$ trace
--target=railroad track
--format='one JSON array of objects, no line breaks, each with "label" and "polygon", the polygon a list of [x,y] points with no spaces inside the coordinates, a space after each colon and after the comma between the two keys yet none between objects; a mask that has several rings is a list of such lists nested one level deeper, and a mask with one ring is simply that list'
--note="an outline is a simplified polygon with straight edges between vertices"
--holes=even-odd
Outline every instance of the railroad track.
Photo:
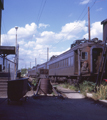
[{"label": "railroad track", "polygon": [[60,97],[61,98],[67,98],[67,97],[62,91],[57,89],[57,85],[59,84],[55,84],[51,83],[53,92],[55,95],[56,96]]}]

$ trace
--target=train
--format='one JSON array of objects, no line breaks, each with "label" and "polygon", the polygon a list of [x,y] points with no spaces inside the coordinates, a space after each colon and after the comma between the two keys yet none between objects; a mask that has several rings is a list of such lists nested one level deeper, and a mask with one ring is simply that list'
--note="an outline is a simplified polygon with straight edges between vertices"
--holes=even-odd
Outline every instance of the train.
[{"label": "train", "polygon": [[[74,80],[79,80],[79,81],[83,80],[87,80],[89,79],[93,81],[95,80],[99,72],[99,67],[100,65],[105,43],[105,40],[101,41],[103,40],[98,40],[98,38],[94,38],[91,40],[86,40],[85,38],[83,39],[74,41],[76,42],[72,44],[69,50],[57,56],[52,56],[49,61],[44,63],[40,65],[38,65],[29,70],[28,71],[28,76],[35,77],[40,70],[41,69],[46,69],[48,73],[48,77],[51,79],[57,80],[61,80],[61,78],[70,79],[70,83],[71,82]],[[105,26],[102,28],[106,27],[107,29],[107,20],[106,20],[101,23]],[[104,33],[103,37],[104,40],[105,33],[106,32],[102,32]],[[107,71],[105,71],[105,75],[107,75]],[[107,48],[107,45],[106,46]],[[107,64],[106,65],[107,67]]]}]

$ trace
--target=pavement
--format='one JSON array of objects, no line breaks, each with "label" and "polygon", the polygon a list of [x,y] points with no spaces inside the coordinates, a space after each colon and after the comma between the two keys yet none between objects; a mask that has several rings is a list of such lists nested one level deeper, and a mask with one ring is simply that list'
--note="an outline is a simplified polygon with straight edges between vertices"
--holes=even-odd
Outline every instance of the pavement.
[{"label": "pavement", "polygon": [[7,99],[8,98],[0,98],[0,120],[107,120],[107,108],[104,106],[87,99],[81,94],[71,90],[59,87],[58,89],[66,96],[65,98],[61,98],[57,96],[53,96],[52,94],[48,96],[40,95],[33,97],[34,93],[35,92],[31,91],[27,92],[26,96],[28,96],[27,102],[26,100],[25,102],[23,98],[22,100],[23,104],[20,104],[20,101],[11,101],[9,105],[8,106]]},{"label": "pavement", "polygon": [[57,89],[61,94],[70,99],[80,99],[85,98],[85,96],[81,94],[80,93],[73,90],[67,89],[60,86],[57,86]]},{"label": "pavement", "polygon": [[93,100],[92,96],[93,97],[94,96],[90,93],[87,93],[85,97],[84,95],[79,92],[81,91],[77,92],[76,91],[65,88],[61,87],[62,86],[57,86],[57,90],[65,97],[71,99],[78,99],[87,98],[92,100],[96,102],[106,106],[107,108],[107,100],[96,100],[98,101]]}]

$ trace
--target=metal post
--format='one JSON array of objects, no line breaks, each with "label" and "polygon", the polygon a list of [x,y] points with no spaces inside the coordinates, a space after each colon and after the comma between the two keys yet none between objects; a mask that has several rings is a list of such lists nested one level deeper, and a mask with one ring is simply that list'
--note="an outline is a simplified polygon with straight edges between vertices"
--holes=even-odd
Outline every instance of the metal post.
[{"label": "metal post", "polygon": [[[17,79],[17,75],[18,63],[18,52],[17,47],[18,47],[17,44],[17,33],[18,27],[16,25],[15,30],[16,28],[16,43],[15,56],[15,71],[16,75],[15,75]],[[18,49],[19,49],[20,48],[18,48]]]},{"label": "metal post", "polygon": [[17,32],[18,28],[19,27],[15,26],[16,32],[16,48],[17,46]]},{"label": "metal post", "polygon": [[90,41],[90,8],[88,6],[88,29],[89,39]]}]

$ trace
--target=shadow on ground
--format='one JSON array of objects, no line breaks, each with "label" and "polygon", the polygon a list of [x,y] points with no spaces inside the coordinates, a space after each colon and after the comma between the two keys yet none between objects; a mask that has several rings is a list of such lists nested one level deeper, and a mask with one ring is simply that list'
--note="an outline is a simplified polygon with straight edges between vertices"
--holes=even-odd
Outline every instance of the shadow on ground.
[{"label": "shadow on ground", "polygon": [[0,98],[0,120],[60,120],[58,119],[63,120],[87,120],[106,120],[107,118],[107,109],[104,107],[100,105],[99,105],[93,101],[88,99],[83,98],[81,99],[71,99],[59,97],[53,96],[38,96],[34,97],[29,95],[27,101],[21,100],[23,101],[21,105],[19,101],[11,101],[9,106],[8,104],[8,100],[5,98]]}]

